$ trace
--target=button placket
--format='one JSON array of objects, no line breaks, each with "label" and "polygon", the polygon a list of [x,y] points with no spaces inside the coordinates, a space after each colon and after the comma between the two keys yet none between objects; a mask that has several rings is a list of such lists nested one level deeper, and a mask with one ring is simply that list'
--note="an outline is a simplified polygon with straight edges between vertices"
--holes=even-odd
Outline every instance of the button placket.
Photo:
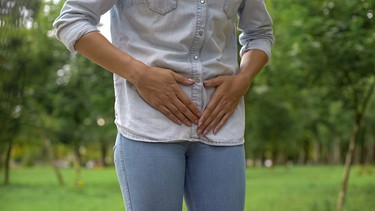
[{"label": "button placket", "polygon": [[198,60],[201,58],[200,57],[199,53],[203,43],[204,35],[204,31],[206,19],[206,5],[202,5],[205,4],[207,0],[198,0],[196,1],[200,3],[197,4],[197,24],[196,31],[194,39],[193,45],[190,52],[192,56],[193,60]]},{"label": "button placket", "polygon": [[[203,106],[202,95],[203,86],[202,81],[202,69],[203,69],[201,61],[201,57],[200,52],[203,45],[206,16],[206,4],[205,4],[207,0],[196,0],[196,24],[195,33],[192,45],[190,49],[192,77],[196,81],[192,86],[192,99],[199,109]],[[196,132],[196,127],[193,125],[190,132],[190,136],[193,140],[199,138],[199,136]]]}]

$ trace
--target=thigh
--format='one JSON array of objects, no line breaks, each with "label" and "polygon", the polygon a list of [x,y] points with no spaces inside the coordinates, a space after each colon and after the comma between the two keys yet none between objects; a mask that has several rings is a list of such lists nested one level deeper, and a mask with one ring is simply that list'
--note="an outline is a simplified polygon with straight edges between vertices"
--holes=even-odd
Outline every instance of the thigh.
[{"label": "thigh", "polygon": [[245,174],[245,158],[243,145],[239,146],[229,146],[222,147],[205,145],[200,143],[198,143],[189,150],[187,155],[185,187],[185,196],[186,203],[190,211],[196,211],[200,210],[209,211],[244,211],[245,191],[245,183],[246,179]]},{"label": "thigh", "polygon": [[151,143],[141,142],[130,140],[119,134],[117,138],[114,150],[115,164],[117,174],[127,211],[172,211],[181,210],[184,185],[185,167],[184,144],[171,144]]}]

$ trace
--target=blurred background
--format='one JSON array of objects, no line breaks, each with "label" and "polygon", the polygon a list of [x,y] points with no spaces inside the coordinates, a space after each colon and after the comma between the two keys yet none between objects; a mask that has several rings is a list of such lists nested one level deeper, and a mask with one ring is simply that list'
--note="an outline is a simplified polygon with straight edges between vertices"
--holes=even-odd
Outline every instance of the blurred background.
[{"label": "blurred background", "polygon": [[[274,21],[275,44],[271,62],[256,79],[246,97],[246,152],[248,171],[246,210],[375,210],[375,178],[374,174],[375,152],[375,0],[264,0]],[[39,210],[124,210],[113,164],[113,154],[112,149],[116,135],[113,110],[114,100],[112,74],[99,67],[77,54],[71,54],[55,37],[52,23],[58,15],[64,0],[0,0],[0,183],[0,211]],[[105,15],[100,28],[108,38],[109,18]]]}]

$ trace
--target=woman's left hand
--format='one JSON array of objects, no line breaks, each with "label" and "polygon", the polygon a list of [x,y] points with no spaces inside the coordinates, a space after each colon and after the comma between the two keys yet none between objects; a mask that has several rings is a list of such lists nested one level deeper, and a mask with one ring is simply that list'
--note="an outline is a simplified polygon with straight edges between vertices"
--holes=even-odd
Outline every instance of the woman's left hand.
[{"label": "woman's left hand", "polygon": [[232,76],[220,76],[213,79],[204,81],[204,87],[214,87],[216,88],[210,99],[199,120],[198,125],[197,133],[206,135],[212,128],[215,135],[224,125],[229,118],[233,113],[242,98],[248,90],[251,82],[247,77],[243,77],[242,78],[240,74]]}]

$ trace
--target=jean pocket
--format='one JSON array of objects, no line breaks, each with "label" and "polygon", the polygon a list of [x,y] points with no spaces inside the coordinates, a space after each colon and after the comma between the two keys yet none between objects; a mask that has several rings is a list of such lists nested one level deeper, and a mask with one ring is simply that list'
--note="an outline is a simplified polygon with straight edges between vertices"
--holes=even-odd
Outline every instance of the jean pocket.
[{"label": "jean pocket", "polygon": [[147,4],[149,9],[161,15],[164,15],[176,9],[177,7],[177,0],[148,0]]},{"label": "jean pocket", "polygon": [[231,19],[235,17],[242,2],[242,0],[225,0],[223,9],[228,19]]}]

